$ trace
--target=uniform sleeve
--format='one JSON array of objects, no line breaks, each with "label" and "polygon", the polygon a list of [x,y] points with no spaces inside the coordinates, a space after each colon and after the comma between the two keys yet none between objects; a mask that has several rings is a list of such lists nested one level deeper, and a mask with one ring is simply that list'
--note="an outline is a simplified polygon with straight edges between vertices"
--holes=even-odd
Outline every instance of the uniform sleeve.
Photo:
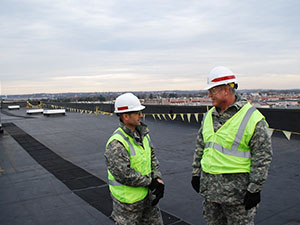
[{"label": "uniform sleeve", "polygon": [[249,144],[251,151],[251,168],[249,177],[250,181],[247,190],[252,193],[256,192],[261,191],[263,185],[267,178],[268,174],[269,167],[272,159],[272,152],[271,137],[268,132],[268,128],[267,124],[265,120],[260,120],[257,124],[253,135],[251,139]]},{"label": "uniform sleeve", "polygon": [[202,133],[202,127],[201,127],[198,132],[197,138],[196,141],[196,148],[194,154],[192,166],[193,170],[192,171],[192,176],[200,176],[201,170],[201,163],[200,163],[202,158],[204,147],[205,146],[204,143]]},{"label": "uniform sleeve", "polygon": [[159,162],[157,158],[155,153],[155,149],[151,141],[150,140],[151,154],[151,168],[152,172],[151,177],[154,178],[162,178],[162,176],[160,170]]},{"label": "uniform sleeve", "polygon": [[137,187],[140,186],[147,186],[151,183],[151,179],[150,176],[144,176],[130,167],[130,160],[128,152],[126,149],[123,144],[116,140],[113,140],[106,148],[104,155],[106,159],[107,170],[108,169],[109,170],[116,180],[118,182],[125,185]]}]

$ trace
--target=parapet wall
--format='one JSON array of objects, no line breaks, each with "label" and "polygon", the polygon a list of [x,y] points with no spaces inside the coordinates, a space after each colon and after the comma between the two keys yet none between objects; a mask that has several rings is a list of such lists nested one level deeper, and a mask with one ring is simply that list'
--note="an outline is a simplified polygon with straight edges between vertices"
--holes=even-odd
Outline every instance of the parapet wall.
[{"label": "parapet wall", "polygon": [[[180,122],[189,123],[192,125],[200,126],[203,114],[208,110],[208,106],[186,106],[164,105],[146,105],[146,109],[143,111],[146,116],[146,119],[153,119],[172,120]],[[265,116],[270,128],[294,132],[300,133],[300,109],[284,109],[262,108],[257,109]],[[52,108],[53,106],[66,108],[67,109],[78,109],[91,111],[95,112],[97,109],[101,111],[106,112],[113,113],[114,109],[113,104],[97,104],[89,103],[91,104],[79,103],[61,103],[53,102],[44,104],[48,108]],[[26,107],[26,103],[22,102],[15,102],[12,104],[17,104],[22,107]],[[3,103],[2,106],[5,110],[9,104]]]},{"label": "parapet wall", "polygon": [[[177,114],[174,120],[189,123],[195,125],[200,125],[202,119],[203,113],[207,112],[208,108],[207,106],[186,106],[164,105],[146,105],[146,109],[143,111],[146,115],[146,119],[151,118],[166,120],[172,120],[174,115]],[[262,108],[257,109],[265,116],[270,128],[300,133],[300,109],[284,109]],[[68,103],[50,103],[48,106],[49,108],[52,104],[57,106],[61,106],[67,108],[73,108],[87,110],[95,111],[97,107],[101,111],[113,113],[114,108],[113,104],[90,104]],[[197,122],[196,116],[199,120]],[[188,120],[188,115],[190,117]]]}]

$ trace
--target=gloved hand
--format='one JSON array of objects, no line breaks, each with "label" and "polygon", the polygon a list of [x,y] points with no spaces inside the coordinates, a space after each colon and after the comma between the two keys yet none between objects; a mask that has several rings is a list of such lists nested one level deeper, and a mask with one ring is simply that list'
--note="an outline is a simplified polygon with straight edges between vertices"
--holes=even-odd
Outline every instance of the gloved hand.
[{"label": "gloved hand", "polygon": [[248,191],[247,190],[246,196],[245,194],[244,201],[245,209],[248,210],[256,206],[260,201],[260,192],[252,193]]},{"label": "gloved hand", "polygon": [[157,205],[159,201],[164,195],[164,187],[165,185],[161,183],[158,182],[158,186],[156,188],[153,192],[152,194],[156,196],[156,197],[152,202],[152,206],[156,205],[156,203]]},{"label": "gloved hand", "polygon": [[158,186],[159,185],[159,181],[158,183],[157,178],[153,178],[151,181],[150,185],[148,186],[151,191],[155,190]]},{"label": "gloved hand", "polygon": [[200,176],[193,176],[191,182],[193,189],[198,193],[199,193],[200,185]]}]

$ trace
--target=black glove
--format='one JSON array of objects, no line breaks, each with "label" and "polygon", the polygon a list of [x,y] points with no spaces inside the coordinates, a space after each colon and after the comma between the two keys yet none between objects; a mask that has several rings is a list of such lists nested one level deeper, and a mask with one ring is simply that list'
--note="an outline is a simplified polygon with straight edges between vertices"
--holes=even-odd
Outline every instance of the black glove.
[{"label": "black glove", "polygon": [[191,182],[193,189],[198,193],[199,193],[200,185],[200,176],[193,176]]},{"label": "black glove", "polygon": [[151,191],[155,190],[158,186],[160,184],[155,177],[153,180],[152,178],[150,185],[148,186]]},{"label": "black glove", "polygon": [[260,192],[252,193],[248,191],[247,190],[245,197],[244,196],[244,201],[245,209],[248,210],[256,206],[260,201]]},{"label": "black glove", "polygon": [[152,194],[156,196],[156,197],[152,202],[152,206],[156,205],[156,203],[157,205],[159,201],[164,195],[164,187],[165,185],[161,183],[158,183],[158,185],[156,189],[154,190]]}]

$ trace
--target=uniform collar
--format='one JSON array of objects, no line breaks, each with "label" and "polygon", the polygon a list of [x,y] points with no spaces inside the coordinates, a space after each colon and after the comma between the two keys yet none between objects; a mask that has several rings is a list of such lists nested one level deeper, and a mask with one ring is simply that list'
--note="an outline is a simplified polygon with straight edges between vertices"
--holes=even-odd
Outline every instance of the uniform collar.
[{"label": "uniform collar", "polygon": [[239,94],[235,94],[236,99],[234,103],[226,109],[223,113],[219,113],[216,109],[216,108],[212,111],[213,115],[221,115],[225,113],[226,112],[230,111],[234,111],[236,112],[240,110],[244,105],[248,103],[248,100],[244,98],[242,98]]},{"label": "uniform collar", "polygon": [[137,127],[136,128],[135,132],[134,132],[129,128],[122,122],[120,121],[119,127],[127,134],[133,138],[134,138],[138,135],[139,136],[143,139],[143,137],[147,135],[149,133],[149,129],[146,124],[145,124],[141,122],[141,125]]}]

